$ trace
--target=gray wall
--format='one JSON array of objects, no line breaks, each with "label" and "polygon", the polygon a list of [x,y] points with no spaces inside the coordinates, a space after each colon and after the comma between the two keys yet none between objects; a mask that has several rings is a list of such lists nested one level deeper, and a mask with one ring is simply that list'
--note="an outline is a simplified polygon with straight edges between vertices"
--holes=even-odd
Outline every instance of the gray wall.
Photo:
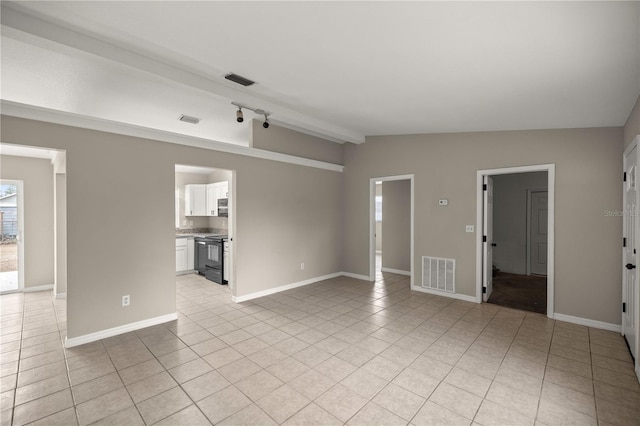
[{"label": "gray wall", "polygon": [[411,203],[410,194],[410,180],[402,180],[398,181],[386,181],[382,183],[383,206],[384,210],[382,225],[385,232],[385,237],[382,243],[382,267],[404,271],[410,271],[411,260],[410,247],[410,207]]},{"label": "gray wall", "polygon": [[527,256],[527,189],[547,189],[547,172],[536,172],[493,176],[493,183],[493,238],[496,246],[493,250],[493,264],[502,271],[517,274],[526,274]]},{"label": "gray wall", "polygon": [[627,120],[626,124],[624,128],[624,133],[625,147],[629,145],[637,135],[640,135],[640,96],[636,102],[636,103]]},{"label": "gray wall", "polygon": [[[419,266],[421,256],[429,255],[456,259],[456,289],[461,294],[475,297],[476,234],[465,232],[465,224],[476,224],[476,178],[478,170],[524,165],[554,163],[556,167],[556,238],[555,309],[558,313],[620,324],[621,270],[621,218],[604,216],[603,210],[621,209],[620,179],[623,138],[623,128],[582,129],[392,136],[369,137],[364,145],[345,145],[344,172],[345,207],[344,270],[356,274],[369,275],[368,252],[369,178],[415,173],[415,264]],[[449,198],[449,205],[445,210],[438,207],[438,198]],[[415,283],[421,283],[421,269],[416,267]]]},{"label": "gray wall", "polygon": [[266,129],[262,127],[262,121],[258,120],[252,120],[252,144],[253,148],[266,150],[316,160],[337,164],[342,164],[342,145],[316,137],[298,132],[285,128],[273,125]]},{"label": "gray wall", "polygon": [[[175,312],[175,163],[236,170],[237,232],[234,239],[236,246],[236,293],[240,296],[341,271],[342,199],[341,173],[101,132],[3,116],[1,130],[2,142],[62,149],[67,150],[68,250],[67,299],[68,338],[71,338]],[[121,296],[131,294],[131,306],[121,308]],[[47,228],[53,233],[52,218]],[[300,271],[300,262],[305,262],[305,269]],[[94,243],[88,251],[88,242]]]},{"label": "gray wall", "polygon": [[[0,179],[24,180],[24,284],[25,288],[47,285],[53,285],[55,280],[54,265],[54,178],[53,167],[50,160],[1,155],[0,160]],[[5,142],[9,142],[1,138]]]}]

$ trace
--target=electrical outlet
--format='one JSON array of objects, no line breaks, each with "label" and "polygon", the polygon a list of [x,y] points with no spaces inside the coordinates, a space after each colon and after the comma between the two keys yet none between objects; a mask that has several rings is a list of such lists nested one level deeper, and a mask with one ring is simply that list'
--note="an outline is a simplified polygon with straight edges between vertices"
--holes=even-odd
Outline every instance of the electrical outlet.
[{"label": "electrical outlet", "polygon": [[303,270],[305,269],[305,265],[304,262],[300,264],[300,269]]},{"label": "electrical outlet", "polygon": [[469,233],[473,233],[474,231],[474,225],[466,225],[466,232]]},{"label": "electrical outlet", "polygon": [[122,296],[122,306],[125,307],[130,305],[130,295],[126,295]]},{"label": "electrical outlet", "polygon": [[439,206],[447,206],[448,204],[448,199],[440,199],[439,202]]}]

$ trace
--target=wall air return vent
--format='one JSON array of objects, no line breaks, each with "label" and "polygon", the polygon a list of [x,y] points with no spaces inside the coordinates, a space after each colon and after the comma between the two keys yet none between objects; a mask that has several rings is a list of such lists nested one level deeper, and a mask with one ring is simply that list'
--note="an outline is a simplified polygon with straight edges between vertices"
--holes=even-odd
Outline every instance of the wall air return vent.
[{"label": "wall air return vent", "polygon": [[181,115],[179,118],[179,120],[187,123],[194,124],[198,124],[200,120],[199,118],[194,117],[185,115]]},{"label": "wall air return vent", "polygon": [[454,293],[455,291],[455,260],[442,258],[422,256],[422,287],[428,289]]},{"label": "wall air return vent", "polygon": [[239,84],[243,86],[250,86],[254,84],[255,84],[255,82],[246,78],[241,76],[234,73],[230,73],[226,75],[225,74],[225,79],[229,80],[235,83]]}]

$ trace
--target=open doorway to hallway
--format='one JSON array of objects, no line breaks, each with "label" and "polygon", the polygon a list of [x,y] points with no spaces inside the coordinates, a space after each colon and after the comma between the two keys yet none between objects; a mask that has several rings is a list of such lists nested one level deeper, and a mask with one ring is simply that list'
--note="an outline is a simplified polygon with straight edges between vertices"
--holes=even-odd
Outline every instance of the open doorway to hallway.
[{"label": "open doorway to hallway", "polygon": [[477,280],[479,284],[479,300],[499,305],[553,316],[553,254],[554,250],[553,229],[553,200],[555,169],[553,165],[542,165],[478,171],[479,192],[478,197],[478,258]]},{"label": "open doorway to hallway", "polygon": [[370,280],[385,281],[388,274],[390,279],[402,279],[410,276],[411,286],[413,283],[413,175],[395,176],[370,179]]},{"label": "open doorway to hallway", "polygon": [[21,240],[22,238],[22,220],[23,210],[22,206],[23,192],[23,186],[22,181],[6,180],[0,180],[0,293],[7,293],[22,290],[23,274],[23,268],[20,267],[23,257]]},{"label": "open doorway to hallway", "polygon": [[546,313],[547,281],[547,209],[548,203],[547,172],[522,173],[493,176],[493,291],[488,300],[489,303],[540,313]]}]

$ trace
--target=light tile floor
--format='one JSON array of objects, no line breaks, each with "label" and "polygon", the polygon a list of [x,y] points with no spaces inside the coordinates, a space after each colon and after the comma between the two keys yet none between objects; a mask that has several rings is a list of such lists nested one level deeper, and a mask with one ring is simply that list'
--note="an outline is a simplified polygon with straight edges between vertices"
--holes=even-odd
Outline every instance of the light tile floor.
[{"label": "light tile floor", "polygon": [[241,304],[231,303],[229,290],[194,275],[177,277],[177,321],[65,350],[62,344],[65,328],[65,301],[53,300],[49,292],[1,295],[1,424],[73,425],[78,424],[123,425],[271,425],[275,424],[298,425],[441,425],[561,425],[640,425],[640,390],[625,343],[619,334],[560,322],[536,314],[411,292],[406,277],[379,273],[376,284],[345,278],[334,279]]}]

